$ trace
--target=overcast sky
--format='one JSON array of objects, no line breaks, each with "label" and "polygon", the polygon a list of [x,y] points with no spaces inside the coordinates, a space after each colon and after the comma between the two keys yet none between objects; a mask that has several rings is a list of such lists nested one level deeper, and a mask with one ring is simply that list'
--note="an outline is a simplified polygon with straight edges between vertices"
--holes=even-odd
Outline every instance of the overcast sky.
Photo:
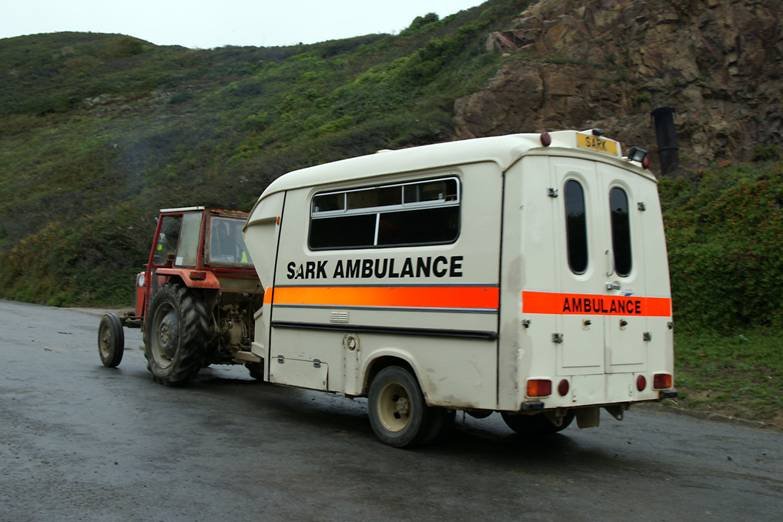
[{"label": "overcast sky", "polygon": [[417,16],[433,11],[442,17],[479,4],[481,0],[284,0],[123,0],[0,0],[0,38],[45,32],[68,31],[82,31],[129,34],[157,44],[175,44],[189,47],[208,48],[226,45],[244,45],[265,46],[315,42],[372,33],[389,33],[401,31]]}]

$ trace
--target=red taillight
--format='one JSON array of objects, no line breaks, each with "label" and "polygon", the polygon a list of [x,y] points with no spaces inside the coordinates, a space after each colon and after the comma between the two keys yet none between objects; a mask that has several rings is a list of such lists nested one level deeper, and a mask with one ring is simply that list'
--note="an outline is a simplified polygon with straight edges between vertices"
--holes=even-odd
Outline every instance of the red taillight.
[{"label": "red taillight", "polygon": [[665,373],[658,373],[653,375],[653,388],[657,390],[660,389],[668,389],[673,387],[673,379],[671,374]]},{"label": "red taillight", "polygon": [[640,392],[644,391],[647,385],[646,378],[642,375],[638,375],[636,381],[636,387],[639,392]]},{"label": "red taillight", "polygon": [[645,155],[641,162],[643,168],[645,169],[649,169],[651,164],[651,160],[649,154]]},{"label": "red taillight", "polygon": [[545,379],[531,379],[527,381],[526,391],[528,397],[543,397],[550,396],[552,391],[552,384],[551,380]]},{"label": "red taillight", "polygon": [[565,396],[568,394],[570,387],[569,383],[567,379],[563,379],[559,382],[558,387],[558,392],[560,396]]},{"label": "red taillight", "polygon": [[546,147],[550,146],[552,141],[551,136],[548,132],[545,131],[540,134],[540,138],[541,144],[545,147]]}]

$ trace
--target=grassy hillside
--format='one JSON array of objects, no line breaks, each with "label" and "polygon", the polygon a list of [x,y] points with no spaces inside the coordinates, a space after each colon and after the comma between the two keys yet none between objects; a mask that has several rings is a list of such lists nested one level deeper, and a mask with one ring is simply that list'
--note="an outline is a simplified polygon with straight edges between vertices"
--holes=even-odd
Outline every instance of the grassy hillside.
[{"label": "grassy hillside", "polygon": [[55,304],[109,304],[129,301],[133,273],[143,263],[156,208],[198,204],[248,208],[270,180],[292,169],[377,150],[447,140],[451,136],[453,100],[481,88],[499,66],[501,57],[483,50],[487,32],[507,25],[529,2],[516,0],[492,0],[479,7],[439,20],[434,16],[420,17],[398,35],[373,35],[312,45],[276,48],[222,48],[209,51],[157,46],[122,35],[61,33],[0,40],[0,265],[0,297]]}]

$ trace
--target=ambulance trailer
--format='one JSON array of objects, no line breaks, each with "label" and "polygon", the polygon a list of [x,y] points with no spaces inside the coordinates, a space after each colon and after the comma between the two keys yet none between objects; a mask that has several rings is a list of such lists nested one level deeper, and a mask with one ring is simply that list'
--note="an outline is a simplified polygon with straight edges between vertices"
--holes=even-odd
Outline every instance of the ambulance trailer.
[{"label": "ambulance trailer", "polygon": [[262,306],[255,314],[252,352],[262,360],[264,381],[367,398],[371,428],[381,441],[400,448],[433,440],[458,409],[480,418],[497,410],[511,429],[524,434],[554,433],[567,427],[575,417],[580,428],[598,426],[601,407],[619,420],[630,404],[674,396],[672,315],[665,240],[655,177],[649,172],[646,151],[635,147],[623,158],[620,144],[594,130],[512,135],[452,142],[373,154],[294,171],[277,178],[260,196],[245,225],[245,240],[265,291]]}]

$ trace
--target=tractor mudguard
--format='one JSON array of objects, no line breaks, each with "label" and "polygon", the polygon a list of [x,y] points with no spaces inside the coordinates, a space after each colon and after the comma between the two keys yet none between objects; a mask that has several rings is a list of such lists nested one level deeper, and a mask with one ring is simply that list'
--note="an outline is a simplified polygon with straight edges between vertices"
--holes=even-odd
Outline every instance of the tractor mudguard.
[{"label": "tractor mudguard", "polygon": [[190,288],[209,289],[220,290],[220,282],[213,272],[208,270],[198,270],[183,268],[159,268],[155,270],[156,275],[177,276],[182,280],[185,285]]}]

